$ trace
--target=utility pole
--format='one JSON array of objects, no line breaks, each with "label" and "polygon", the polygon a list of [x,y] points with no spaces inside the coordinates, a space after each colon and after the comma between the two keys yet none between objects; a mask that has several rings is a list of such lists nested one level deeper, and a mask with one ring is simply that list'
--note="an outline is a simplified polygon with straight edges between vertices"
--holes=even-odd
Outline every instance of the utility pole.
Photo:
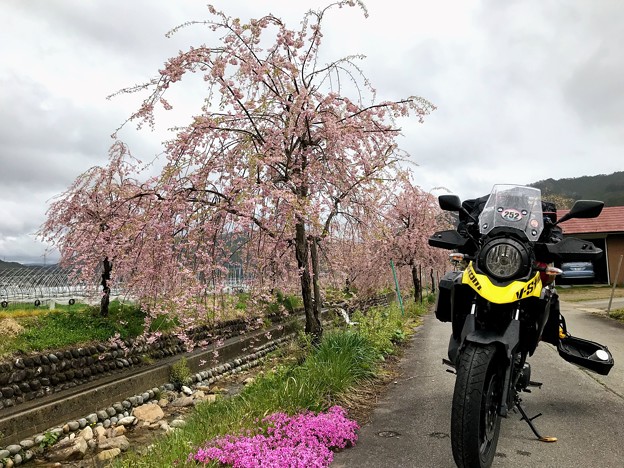
[{"label": "utility pole", "polygon": [[610,312],[613,298],[615,290],[619,277],[622,262],[624,255],[620,255],[617,268],[615,277],[613,282],[612,289],[608,305],[607,312],[607,316],[610,316]]}]

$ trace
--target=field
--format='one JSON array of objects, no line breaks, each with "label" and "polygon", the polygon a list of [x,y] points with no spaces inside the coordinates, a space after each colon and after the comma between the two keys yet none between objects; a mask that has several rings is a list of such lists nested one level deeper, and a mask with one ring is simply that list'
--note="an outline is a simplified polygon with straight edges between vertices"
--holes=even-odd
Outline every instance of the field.
[{"label": "field", "polygon": [[[558,286],[557,291],[562,301],[577,302],[590,300],[609,299],[613,289],[609,286],[602,286],[585,285],[581,286]],[[624,297],[624,288],[620,287],[616,287],[614,297]]]}]

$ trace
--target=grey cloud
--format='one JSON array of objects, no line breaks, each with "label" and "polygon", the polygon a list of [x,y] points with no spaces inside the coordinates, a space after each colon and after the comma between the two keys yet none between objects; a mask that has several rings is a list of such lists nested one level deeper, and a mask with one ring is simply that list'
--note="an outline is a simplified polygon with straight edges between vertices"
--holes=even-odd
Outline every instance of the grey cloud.
[{"label": "grey cloud", "polygon": [[15,77],[10,80],[3,80],[1,89],[11,90],[11,93],[0,91],[0,156],[2,169],[0,173],[0,183],[5,186],[45,184],[49,186],[65,186],[72,181],[77,174],[91,165],[105,161],[107,156],[107,150],[112,142],[108,134],[113,125],[109,118],[102,118],[100,110],[87,107],[80,108],[71,100],[53,97],[41,86],[36,83]]}]

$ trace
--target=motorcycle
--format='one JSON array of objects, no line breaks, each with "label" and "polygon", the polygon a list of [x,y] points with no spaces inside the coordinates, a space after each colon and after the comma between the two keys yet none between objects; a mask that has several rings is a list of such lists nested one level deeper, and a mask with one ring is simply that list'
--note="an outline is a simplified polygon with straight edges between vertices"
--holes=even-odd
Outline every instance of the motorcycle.
[{"label": "motorcycle", "polygon": [[531,380],[531,367],[527,360],[535,351],[540,341],[545,340],[557,346],[559,354],[563,359],[604,375],[608,374],[614,363],[608,347],[576,337],[567,332],[565,321],[559,313],[554,278],[562,272],[553,263],[576,260],[591,261],[602,256],[602,250],[585,240],[562,236],[559,224],[573,218],[594,218],[600,214],[605,203],[597,201],[577,201],[567,214],[556,220],[556,208],[542,201],[540,189],[511,185],[495,185],[489,196],[463,202],[455,195],[439,196],[440,209],[460,214],[457,229],[436,232],[429,239],[429,245],[453,251],[450,255],[452,261],[464,268],[447,273],[440,281],[435,314],[440,321],[451,322],[452,333],[449,341],[448,358],[442,360],[456,375],[451,414],[451,442],[454,459],[458,467],[488,467],[492,464],[499,436],[502,418],[506,418],[511,410],[517,409],[538,439],[551,443],[557,438],[541,436],[533,422],[536,417],[528,417],[522,405],[521,392],[530,392],[530,387],[541,387],[542,383]]}]

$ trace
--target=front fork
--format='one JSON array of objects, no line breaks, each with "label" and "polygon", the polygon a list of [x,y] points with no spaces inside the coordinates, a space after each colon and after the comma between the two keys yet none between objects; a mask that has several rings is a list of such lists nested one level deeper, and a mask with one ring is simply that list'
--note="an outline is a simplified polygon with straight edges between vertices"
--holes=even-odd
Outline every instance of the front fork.
[{"label": "front fork", "polygon": [[476,302],[473,302],[470,314],[466,318],[462,331],[458,355],[467,342],[472,342],[485,345],[493,343],[497,344],[504,353],[508,364],[506,367],[503,380],[503,386],[499,411],[499,416],[506,417],[509,411],[509,408],[514,406],[515,388],[512,379],[512,371],[514,364],[513,360],[520,343],[520,323],[519,319],[520,311],[519,305],[515,310],[513,314],[512,319],[502,335],[498,333],[488,330],[478,330],[476,327]]}]

